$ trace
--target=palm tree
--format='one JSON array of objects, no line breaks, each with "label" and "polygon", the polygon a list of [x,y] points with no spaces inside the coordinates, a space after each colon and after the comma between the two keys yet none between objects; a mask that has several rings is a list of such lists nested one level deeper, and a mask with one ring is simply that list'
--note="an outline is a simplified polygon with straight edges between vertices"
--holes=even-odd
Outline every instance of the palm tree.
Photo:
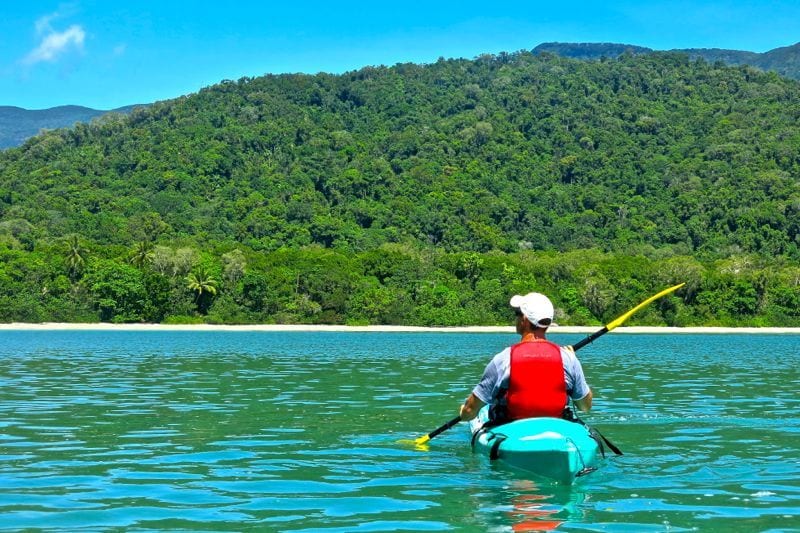
[{"label": "palm tree", "polygon": [[154,254],[154,245],[150,242],[146,241],[137,242],[129,262],[140,269],[144,266],[153,262]]},{"label": "palm tree", "polygon": [[218,281],[210,274],[206,268],[200,267],[195,271],[188,274],[186,278],[188,288],[195,293],[195,302],[200,312],[203,313],[207,311],[211,298],[217,294]]},{"label": "palm tree", "polygon": [[86,261],[88,254],[88,250],[81,243],[78,235],[71,235],[67,241],[67,247],[65,255],[69,276],[72,281],[75,281],[83,271],[86,265]]}]

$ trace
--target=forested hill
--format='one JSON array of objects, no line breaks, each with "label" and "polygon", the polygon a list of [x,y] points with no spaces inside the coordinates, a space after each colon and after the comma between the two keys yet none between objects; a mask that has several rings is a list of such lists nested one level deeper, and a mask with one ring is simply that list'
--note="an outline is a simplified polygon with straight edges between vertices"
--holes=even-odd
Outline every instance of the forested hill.
[{"label": "forested hill", "polygon": [[184,236],[200,240],[235,241],[264,250],[315,243],[359,250],[392,241],[414,241],[455,250],[571,249],[593,247],[614,251],[649,246],[690,254],[727,255],[731,250],[798,257],[800,144],[800,84],[772,74],[689,61],[684,55],[659,54],[595,63],[521,54],[385,68],[369,68],[343,75],[280,75],[220,83],[193,95],[134,111],[130,117],[112,116],[103,123],[50,133],[0,155],[0,212],[5,220],[30,229],[30,239],[48,239],[76,233],[98,243],[129,244],[140,240]]},{"label": "forested hill", "polygon": [[[701,58],[709,62],[720,61],[728,65],[748,65],[767,71],[773,71],[785,76],[796,80],[800,79],[800,43],[789,46],[776,48],[763,53],[726,49],[710,48],[677,49],[669,51],[675,53],[686,53],[691,59]],[[587,60],[598,60],[604,58],[615,58],[624,53],[633,54],[643,54],[654,53],[654,49],[632,45],[612,43],[563,43],[551,42],[541,44],[534,48],[534,53],[553,53],[566,57]]]},{"label": "forested hill", "polygon": [[[653,320],[684,324],[717,320],[719,307],[731,318],[746,312],[752,319],[783,298],[769,320],[794,323],[800,298],[792,273],[781,278],[782,297],[767,298],[769,285],[754,273],[743,286],[733,274],[771,267],[771,276],[797,260],[800,223],[800,84],[771,73],[692,60],[681,54],[624,55],[620,59],[591,62],[525,53],[363,69],[342,75],[282,75],[227,81],[185,97],[43,135],[0,154],[0,245],[6,270],[0,273],[0,319],[78,319],[57,302],[69,301],[90,315],[109,320],[159,320],[188,311],[216,314],[216,320],[365,321],[434,324],[503,322],[509,290],[547,289],[572,322],[606,320],[618,307],[661,285],[692,277],[692,290],[684,296],[688,311]],[[584,257],[592,265],[568,266],[541,254],[590,249],[594,252],[562,257]],[[729,260],[724,280],[706,276],[696,261]],[[228,284],[216,300],[202,282],[208,272]],[[190,281],[195,306],[178,282],[197,265],[205,265]],[[241,278],[242,263],[242,250],[252,278]],[[434,265],[441,253],[456,254]]]}]

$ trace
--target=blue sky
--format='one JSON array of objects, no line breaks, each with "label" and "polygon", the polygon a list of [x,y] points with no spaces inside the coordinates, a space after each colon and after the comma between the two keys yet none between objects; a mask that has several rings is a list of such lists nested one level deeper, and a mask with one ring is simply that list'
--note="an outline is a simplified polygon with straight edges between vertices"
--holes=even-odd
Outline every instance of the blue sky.
[{"label": "blue sky", "polygon": [[660,50],[679,48],[712,47],[762,52],[800,42],[800,1],[601,1],[449,1],[363,2],[269,1],[141,0],[5,1],[0,10],[0,104],[35,109],[72,104],[104,109],[177,97],[226,79],[286,72],[342,72],[370,65],[392,65],[400,62],[431,63],[442,57],[473,58],[482,53],[513,52],[534,47],[546,41],[631,43]]}]

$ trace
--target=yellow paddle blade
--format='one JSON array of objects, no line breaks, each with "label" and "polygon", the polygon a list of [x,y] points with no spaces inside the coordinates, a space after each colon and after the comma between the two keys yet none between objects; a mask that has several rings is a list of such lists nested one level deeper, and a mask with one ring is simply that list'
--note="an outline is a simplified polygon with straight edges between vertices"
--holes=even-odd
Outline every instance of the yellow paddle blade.
[{"label": "yellow paddle blade", "polygon": [[666,289],[651,297],[641,303],[635,307],[606,325],[607,331],[611,331],[623,323],[632,315],[652,302],[662,297],[675,291],[686,284],[684,282]]},{"label": "yellow paddle blade", "polygon": [[403,445],[413,446],[416,450],[421,451],[428,451],[431,449],[427,443],[429,439],[425,436],[414,440],[408,439],[401,439],[396,442]]}]

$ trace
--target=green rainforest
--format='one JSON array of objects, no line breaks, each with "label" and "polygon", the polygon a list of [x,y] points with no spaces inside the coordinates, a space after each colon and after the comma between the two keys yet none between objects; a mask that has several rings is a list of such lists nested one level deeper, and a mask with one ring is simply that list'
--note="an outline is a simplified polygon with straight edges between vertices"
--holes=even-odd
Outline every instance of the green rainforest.
[{"label": "green rainforest", "polygon": [[562,325],[601,325],[652,293],[682,281],[686,287],[631,319],[631,325],[800,326],[800,82],[745,66],[731,67],[669,52],[584,62],[545,53],[520,52],[388,67],[369,67],[339,75],[273,75],[222,82],[189,95],[39,135],[0,154],[0,321],[391,324],[441,326],[511,324],[508,301],[511,294],[536,290],[552,296]]}]

